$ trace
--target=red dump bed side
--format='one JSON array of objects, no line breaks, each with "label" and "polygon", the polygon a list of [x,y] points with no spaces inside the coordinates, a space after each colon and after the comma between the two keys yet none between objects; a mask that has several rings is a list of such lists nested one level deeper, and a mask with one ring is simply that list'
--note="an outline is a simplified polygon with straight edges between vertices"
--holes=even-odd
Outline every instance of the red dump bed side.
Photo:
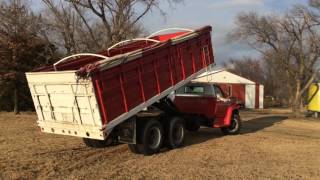
[{"label": "red dump bed side", "polygon": [[[150,48],[143,49],[136,59],[128,61],[124,61],[120,64],[114,66],[110,68],[99,68],[91,73],[91,77],[94,83],[95,90],[98,101],[103,123],[108,124],[116,118],[133,109],[139,105],[162,93],[169,88],[176,85],[194,74],[207,67],[214,62],[211,40],[211,27],[205,27],[194,32],[192,36],[183,37],[182,33],[178,33],[157,38],[164,41],[158,45]],[[181,38],[169,39],[176,36],[181,36]]]}]

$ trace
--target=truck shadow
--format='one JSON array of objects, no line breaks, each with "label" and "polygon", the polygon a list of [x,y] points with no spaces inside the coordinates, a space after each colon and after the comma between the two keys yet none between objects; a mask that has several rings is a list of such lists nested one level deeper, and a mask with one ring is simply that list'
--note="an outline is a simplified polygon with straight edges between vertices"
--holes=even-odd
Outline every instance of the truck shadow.
[{"label": "truck shadow", "polygon": [[[240,135],[243,134],[255,133],[264,129],[272,126],[288,118],[287,116],[266,116],[268,117],[263,117],[255,118],[243,121],[242,124],[242,129]],[[186,135],[186,140],[185,145],[187,146],[200,143],[205,142],[214,138],[218,138],[223,137],[223,135],[220,130],[221,129],[206,128],[202,128],[197,132],[188,132]]]},{"label": "truck shadow", "polygon": [[252,120],[243,121],[242,126],[242,130],[240,134],[244,134],[253,133],[264,129],[272,126],[284,120],[288,119],[288,116],[266,116],[268,117],[263,117],[251,119]]}]

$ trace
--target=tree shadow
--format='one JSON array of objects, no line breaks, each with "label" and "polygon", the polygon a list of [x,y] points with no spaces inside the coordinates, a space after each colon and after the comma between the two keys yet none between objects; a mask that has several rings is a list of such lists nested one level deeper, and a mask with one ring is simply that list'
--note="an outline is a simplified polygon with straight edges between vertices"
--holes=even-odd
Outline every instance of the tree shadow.
[{"label": "tree shadow", "polygon": [[[269,127],[273,126],[273,125],[282,121],[289,118],[286,116],[268,116],[266,117],[261,117],[248,120],[242,122],[242,127],[240,135],[245,134],[254,133],[262,130]],[[223,137],[223,135],[220,130],[221,129],[209,128],[202,128],[197,132],[188,132],[186,135],[186,140],[185,145],[188,146],[190,145],[202,143],[214,138],[218,138]]]}]

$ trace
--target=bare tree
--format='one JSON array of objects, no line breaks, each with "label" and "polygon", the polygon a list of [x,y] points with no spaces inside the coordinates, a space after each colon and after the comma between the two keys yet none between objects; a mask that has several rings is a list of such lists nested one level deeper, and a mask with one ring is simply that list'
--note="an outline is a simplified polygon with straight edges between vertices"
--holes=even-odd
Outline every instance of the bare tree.
[{"label": "bare tree", "polygon": [[[159,0],[79,0],[41,0],[47,6],[47,13],[45,17],[47,21],[46,26],[48,28],[45,33],[49,40],[58,46],[64,48],[67,54],[84,51],[99,51],[113,44],[122,40],[135,37],[141,35],[144,31],[140,22],[143,17],[153,9],[157,8],[162,14],[166,13],[159,8]],[[168,0],[169,3],[175,2],[176,3],[182,0]]]},{"label": "bare tree", "polygon": [[277,67],[282,69],[285,74],[291,79],[286,80],[294,83],[292,91],[294,92],[291,98],[293,112],[298,115],[302,106],[302,97],[311,83],[313,82],[317,74],[318,69],[315,66],[319,59],[320,55],[320,45],[319,41],[320,37],[319,30],[319,24],[315,15],[316,13],[309,8],[304,6],[296,6],[283,16],[260,16],[256,13],[253,12],[240,14],[237,18],[237,27],[231,34],[232,39],[241,39],[245,40],[254,48],[263,54],[268,59],[273,60]]},{"label": "bare tree", "polygon": [[8,100],[7,97],[13,97],[13,103],[5,102],[14,105],[14,113],[19,113],[19,98],[29,93],[23,88],[22,88],[26,81],[25,80],[24,72],[29,71],[37,66],[46,64],[51,60],[50,55],[54,49],[52,45],[40,37],[41,25],[41,17],[33,14],[22,0],[12,0],[0,3],[0,68],[0,81],[1,91],[5,92],[0,98]]},{"label": "bare tree", "polygon": [[[71,3],[76,9],[82,7],[90,10],[100,21],[105,32],[105,36],[107,37],[107,41],[105,42],[105,46],[108,46],[119,41],[137,36],[143,32],[143,28],[139,23],[144,16],[148,13],[154,8],[156,8],[160,10],[160,12],[165,13],[160,9],[159,5],[160,0],[66,0]],[[182,0],[168,0],[169,3],[174,2],[179,2]]]},{"label": "bare tree", "polygon": [[262,64],[264,73],[265,81],[264,86],[265,84],[265,95],[273,97],[274,100],[277,105],[285,106],[289,106],[292,105],[291,100],[293,96],[293,92],[292,90],[294,89],[295,85],[294,81],[291,81],[291,78],[287,71],[283,68],[279,68],[279,66],[278,59],[271,59],[272,55],[270,55],[262,57]]},{"label": "bare tree", "polygon": [[95,34],[92,26],[91,28],[84,16],[85,12],[81,8],[75,7],[66,3],[62,0],[57,1],[55,0],[41,0],[46,5],[47,9],[47,13],[44,17],[46,20],[46,24],[47,30],[44,32],[48,38],[50,42],[54,42],[57,46],[65,48],[66,54],[78,53],[85,50],[90,51],[95,51],[99,50],[100,42],[96,39]]}]

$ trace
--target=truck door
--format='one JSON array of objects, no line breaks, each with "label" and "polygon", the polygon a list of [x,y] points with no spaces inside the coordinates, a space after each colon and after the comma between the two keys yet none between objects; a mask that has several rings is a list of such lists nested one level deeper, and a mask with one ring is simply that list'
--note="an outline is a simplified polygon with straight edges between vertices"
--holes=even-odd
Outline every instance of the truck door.
[{"label": "truck door", "polygon": [[228,100],[223,93],[220,87],[216,85],[213,85],[213,87],[217,101],[216,99],[216,105],[215,116],[217,119],[218,120],[223,120],[224,116],[225,117],[227,110],[230,105],[230,101],[228,101]]},{"label": "truck door", "polygon": [[208,85],[200,84],[190,84],[186,86],[179,89],[176,93],[174,101],[175,104],[181,112],[187,113],[191,113],[196,114],[205,115],[209,118],[214,118],[214,112],[216,99],[217,98],[212,95],[213,93],[212,86]]}]

